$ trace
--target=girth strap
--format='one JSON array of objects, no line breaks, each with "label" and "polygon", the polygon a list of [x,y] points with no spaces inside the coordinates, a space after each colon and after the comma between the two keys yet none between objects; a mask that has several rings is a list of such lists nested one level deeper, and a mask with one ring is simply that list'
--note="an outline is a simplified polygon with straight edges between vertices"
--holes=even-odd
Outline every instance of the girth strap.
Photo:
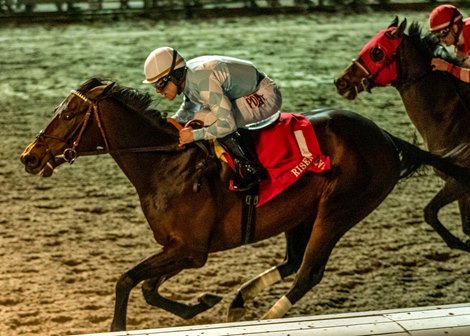
[{"label": "girth strap", "polygon": [[[241,218],[242,236],[242,244],[248,244],[253,242],[256,218],[256,206],[258,202],[259,187],[256,186],[243,193],[242,214]],[[199,192],[202,174],[207,167],[207,160],[211,155],[210,150],[202,143],[196,140],[195,145],[201,148],[206,155],[204,159],[196,163],[196,178],[193,186],[193,190],[195,193]],[[192,120],[185,125],[195,128],[203,127],[203,123],[198,120]],[[183,127],[174,118],[167,118],[167,121],[171,123],[176,128],[179,130]]]},{"label": "girth strap", "polygon": [[259,190],[258,186],[257,186],[243,193],[242,214],[241,218],[242,242],[244,244],[248,244],[252,242],[254,237],[256,218],[256,206],[258,202],[259,195]]}]

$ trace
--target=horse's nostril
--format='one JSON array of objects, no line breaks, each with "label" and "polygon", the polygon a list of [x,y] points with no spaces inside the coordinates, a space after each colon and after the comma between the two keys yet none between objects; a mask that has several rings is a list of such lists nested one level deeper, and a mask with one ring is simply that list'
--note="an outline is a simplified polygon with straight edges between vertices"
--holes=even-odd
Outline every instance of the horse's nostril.
[{"label": "horse's nostril", "polygon": [[339,90],[347,88],[348,83],[345,79],[339,78],[335,80],[334,79],[334,83],[337,89],[339,89]]},{"label": "horse's nostril", "polygon": [[28,154],[21,156],[21,161],[24,165],[29,167],[33,167],[37,166],[37,165],[39,161],[35,156]]}]

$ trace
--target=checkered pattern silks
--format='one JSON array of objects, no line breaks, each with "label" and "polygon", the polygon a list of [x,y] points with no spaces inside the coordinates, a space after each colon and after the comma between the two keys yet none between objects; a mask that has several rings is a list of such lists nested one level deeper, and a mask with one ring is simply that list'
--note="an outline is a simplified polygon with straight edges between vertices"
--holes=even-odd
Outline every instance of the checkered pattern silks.
[{"label": "checkered pattern silks", "polygon": [[258,84],[258,72],[253,63],[235,58],[220,56],[203,56],[187,61],[188,68],[184,91],[185,98],[180,108],[173,117],[182,122],[186,122],[194,118],[194,114],[203,109],[212,116],[213,123],[207,127],[193,131],[195,141],[196,140],[221,138],[233,132],[238,128],[267,118],[279,111],[282,101],[279,89],[271,79],[266,78]]}]

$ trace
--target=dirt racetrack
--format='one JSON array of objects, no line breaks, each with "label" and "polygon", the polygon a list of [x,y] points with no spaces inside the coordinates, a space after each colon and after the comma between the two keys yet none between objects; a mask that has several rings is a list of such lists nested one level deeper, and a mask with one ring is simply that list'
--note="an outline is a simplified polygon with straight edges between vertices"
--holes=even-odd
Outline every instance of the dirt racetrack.
[{"label": "dirt racetrack", "polygon": [[[140,20],[68,25],[0,26],[0,145],[0,335],[64,335],[108,331],[112,316],[115,282],[120,274],[158,249],[144,219],[134,189],[109,156],[79,158],[74,165],[61,167],[56,174],[48,179],[27,175],[18,159],[24,148],[51,117],[54,108],[69,92],[91,76],[100,75],[143,90],[152,90],[141,83],[143,62],[150,50],[167,44],[176,47],[187,57],[209,54],[223,54],[253,60],[282,86],[285,111],[304,111],[323,106],[333,106],[347,108],[368,116],[384,128],[401,137],[411,139],[414,133],[397,92],[392,88],[377,89],[353,102],[346,101],[336,95],[332,79],[346,66],[372,34],[388,25],[396,14],[425,24],[428,13],[383,13],[356,14],[314,14],[306,16],[281,16],[154,22]],[[449,249],[423,220],[422,209],[443,183],[430,173],[401,182],[380,207],[345,236],[333,252],[322,282],[289,311],[288,316],[308,315],[470,302],[470,255]],[[211,310],[187,322],[146,304],[138,286],[131,295],[128,313],[128,329],[138,329],[223,322],[227,307],[239,285],[282,260],[284,253],[284,238],[280,236],[262,242],[213,255],[202,269],[184,272],[164,285],[163,293],[174,299],[190,301],[206,291],[222,295],[225,299]],[[288,281],[264,292],[248,305],[249,311],[245,319],[256,319],[288,289]],[[444,210],[440,218],[456,233],[461,235],[457,206],[453,205]],[[180,100],[172,102],[160,101],[158,106],[162,111],[175,111]]]}]

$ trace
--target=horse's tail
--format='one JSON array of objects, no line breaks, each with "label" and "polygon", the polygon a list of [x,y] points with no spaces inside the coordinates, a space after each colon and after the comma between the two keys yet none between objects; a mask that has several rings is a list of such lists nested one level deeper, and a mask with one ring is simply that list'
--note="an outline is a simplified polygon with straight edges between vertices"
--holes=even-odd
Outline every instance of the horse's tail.
[{"label": "horse's tail", "polygon": [[416,171],[424,165],[428,165],[433,167],[446,175],[454,178],[468,187],[470,187],[470,168],[465,167],[454,163],[456,160],[456,156],[453,151],[444,156],[442,156],[423,150],[416,146],[387,132],[386,133],[391,139],[396,148],[400,158],[401,169],[400,178],[406,178]]}]

